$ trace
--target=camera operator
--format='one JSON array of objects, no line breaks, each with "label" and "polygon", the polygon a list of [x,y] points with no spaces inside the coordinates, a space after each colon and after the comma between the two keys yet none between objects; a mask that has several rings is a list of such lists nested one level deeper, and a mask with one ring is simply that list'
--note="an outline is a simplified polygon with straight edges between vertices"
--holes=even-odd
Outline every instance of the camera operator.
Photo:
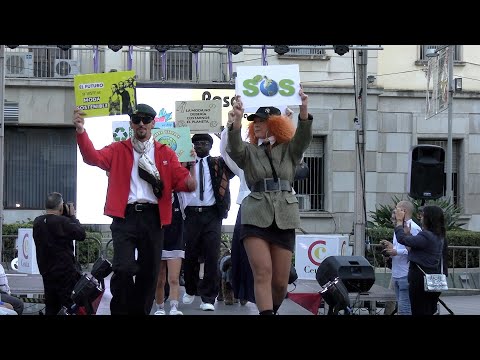
[{"label": "camera operator", "polygon": [[74,303],[70,296],[75,285],[82,275],[77,269],[74,253],[74,240],[81,241],[85,240],[86,236],[85,230],[75,216],[75,209],[73,203],[64,204],[62,194],[53,191],[47,197],[45,205],[46,214],[35,218],[33,226],[33,236],[35,244],[38,267],[43,279],[45,297],[46,315],[56,315],[64,306],[68,308]]}]

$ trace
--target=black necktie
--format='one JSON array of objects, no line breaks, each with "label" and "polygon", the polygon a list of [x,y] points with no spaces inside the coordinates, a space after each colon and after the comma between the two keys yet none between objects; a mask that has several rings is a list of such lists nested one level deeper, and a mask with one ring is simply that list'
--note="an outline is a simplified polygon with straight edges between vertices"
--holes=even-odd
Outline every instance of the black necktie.
[{"label": "black necktie", "polygon": [[199,170],[200,184],[200,201],[203,201],[204,197],[204,175],[203,162],[203,158],[199,160],[200,164]]}]

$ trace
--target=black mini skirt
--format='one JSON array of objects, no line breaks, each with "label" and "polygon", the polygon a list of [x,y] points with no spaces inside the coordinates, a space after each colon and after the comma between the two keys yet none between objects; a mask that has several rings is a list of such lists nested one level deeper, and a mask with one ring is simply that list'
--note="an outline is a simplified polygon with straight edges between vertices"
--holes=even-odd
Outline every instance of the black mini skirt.
[{"label": "black mini skirt", "polygon": [[295,229],[279,229],[275,221],[268,227],[264,228],[255,226],[254,225],[244,224],[241,225],[240,234],[240,239],[243,241],[247,237],[257,237],[286,249],[293,253],[295,246]]}]

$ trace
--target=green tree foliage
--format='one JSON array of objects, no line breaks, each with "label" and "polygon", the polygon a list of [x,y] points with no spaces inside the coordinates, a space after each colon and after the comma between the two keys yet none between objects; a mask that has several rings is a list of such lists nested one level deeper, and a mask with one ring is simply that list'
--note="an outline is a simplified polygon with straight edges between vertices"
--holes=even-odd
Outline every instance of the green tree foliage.
[{"label": "green tree foliage", "polygon": [[[397,203],[402,200],[409,200],[414,206],[413,220],[420,225],[418,214],[418,210],[421,205],[421,200],[414,199],[407,196],[406,198],[400,198],[396,196],[392,196],[392,202],[388,204],[381,204],[376,206],[376,210],[370,213],[371,220],[368,224],[369,228],[381,227],[392,228],[394,227],[391,221],[391,211],[395,208]],[[440,198],[435,200],[429,200],[423,205],[437,205],[443,209],[445,217],[446,229],[449,230],[459,230],[466,222],[461,222],[460,217],[462,212],[462,208],[453,204],[446,200]]]},{"label": "green tree foliage", "polygon": [[[85,241],[76,241],[76,256],[82,266],[86,266],[87,264],[92,263],[99,257],[101,250],[101,232],[88,231],[87,227],[87,235]],[[33,220],[29,220],[10,224],[4,224],[2,228],[3,240],[2,262],[9,262],[16,257],[16,237],[18,234],[18,229],[25,228],[33,228]]]}]

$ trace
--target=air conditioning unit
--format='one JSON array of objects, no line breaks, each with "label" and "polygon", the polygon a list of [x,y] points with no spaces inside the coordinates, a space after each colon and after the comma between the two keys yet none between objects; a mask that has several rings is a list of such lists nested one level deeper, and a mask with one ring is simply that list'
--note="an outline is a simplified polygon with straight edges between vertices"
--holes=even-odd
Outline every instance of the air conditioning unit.
[{"label": "air conditioning unit", "polygon": [[299,204],[299,210],[302,211],[306,211],[311,209],[310,199],[310,195],[303,195],[305,194],[299,195],[297,194],[296,196],[298,200]]},{"label": "air conditioning unit", "polygon": [[57,78],[73,78],[73,76],[78,74],[79,73],[77,60],[65,59],[55,59],[54,68],[54,77]]},{"label": "air conditioning unit", "polygon": [[5,77],[33,77],[33,53],[5,53]]}]

